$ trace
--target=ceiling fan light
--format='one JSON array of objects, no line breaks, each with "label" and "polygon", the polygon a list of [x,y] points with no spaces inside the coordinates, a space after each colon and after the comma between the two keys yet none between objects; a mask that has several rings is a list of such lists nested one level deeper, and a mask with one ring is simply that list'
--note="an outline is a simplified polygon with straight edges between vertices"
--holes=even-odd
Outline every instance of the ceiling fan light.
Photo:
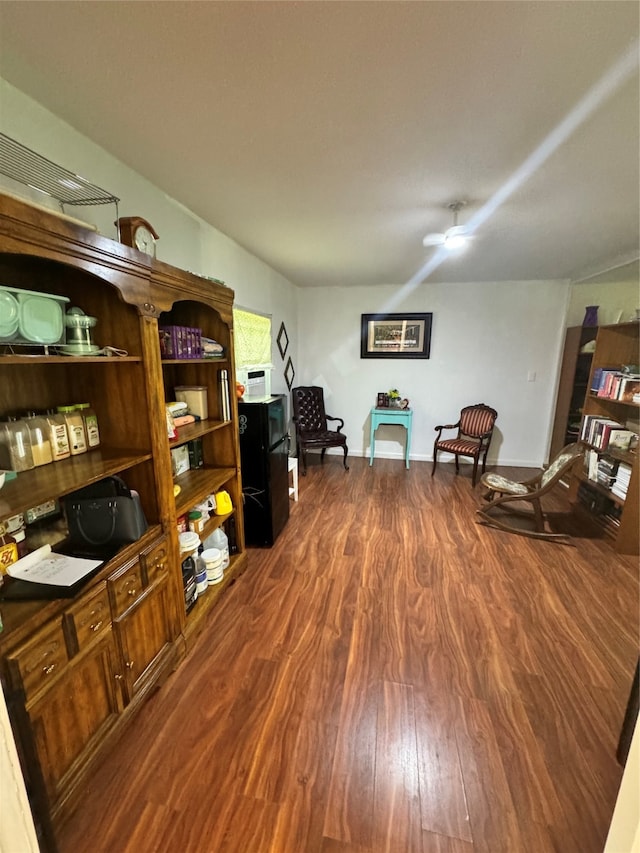
[{"label": "ceiling fan light", "polygon": [[455,227],[450,229],[445,233],[443,245],[447,250],[459,250],[465,248],[468,244],[468,240],[462,229],[459,227]]}]

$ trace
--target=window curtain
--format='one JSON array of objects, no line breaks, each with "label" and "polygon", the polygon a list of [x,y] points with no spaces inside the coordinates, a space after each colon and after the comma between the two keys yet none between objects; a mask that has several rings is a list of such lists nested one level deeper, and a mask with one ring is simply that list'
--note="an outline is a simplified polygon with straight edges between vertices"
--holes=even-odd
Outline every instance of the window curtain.
[{"label": "window curtain", "polygon": [[235,357],[236,368],[272,368],[271,353],[271,318],[266,316],[238,308],[233,308]]}]

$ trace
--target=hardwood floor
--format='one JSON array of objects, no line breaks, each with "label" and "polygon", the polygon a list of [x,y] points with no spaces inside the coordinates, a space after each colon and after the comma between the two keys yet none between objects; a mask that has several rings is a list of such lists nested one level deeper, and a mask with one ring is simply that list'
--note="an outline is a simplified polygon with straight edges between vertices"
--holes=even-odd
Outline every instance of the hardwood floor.
[{"label": "hardwood floor", "polygon": [[60,852],[161,853],[535,853],[602,853],[622,771],[614,756],[638,653],[637,559],[616,556],[609,545],[594,538],[577,538],[575,547],[525,539],[474,523],[480,489],[472,490],[467,467],[457,478],[451,465],[440,464],[432,479],[428,463],[413,463],[408,472],[399,461],[353,459],[348,473],[332,455],[322,467],[314,456],[286,529],[272,549],[250,551],[249,569],[226,594],[189,658],[149,701],[87,790],[85,801],[61,832]]}]

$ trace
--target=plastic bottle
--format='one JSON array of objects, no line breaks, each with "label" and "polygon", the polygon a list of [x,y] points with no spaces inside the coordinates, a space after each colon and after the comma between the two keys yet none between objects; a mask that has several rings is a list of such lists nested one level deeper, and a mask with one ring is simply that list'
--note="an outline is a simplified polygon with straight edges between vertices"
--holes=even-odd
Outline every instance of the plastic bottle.
[{"label": "plastic bottle", "polygon": [[30,412],[26,415],[25,419],[30,435],[31,446],[34,466],[38,467],[52,462],[53,458],[49,434],[49,424],[45,417],[39,416],[34,412]]},{"label": "plastic bottle", "polygon": [[230,560],[229,553],[229,545],[228,538],[222,527],[218,527],[213,532],[205,541],[204,545],[206,549],[216,548],[221,551],[222,557],[222,567],[224,571],[229,565]]},{"label": "plastic bottle", "polygon": [[64,416],[69,437],[70,449],[71,455],[78,455],[87,451],[87,443],[84,422],[81,412],[77,411],[74,405],[69,406],[58,406],[56,410]]},{"label": "plastic bottle", "polygon": [[87,442],[88,449],[92,449],[100,445],[100,436],[97,416],[95,412],[91,407],[89,403],[76,404],[76,409],[82,414]]},{"label": "plastic bottle", "polygon": [[7,450],[10,464],[8,469],[19,472],[34,468],[33,454],[32,454],[30,433],[26,422],[11,416],[2,426],[2,436],[0,440]]},{"label": "plastic bottle", "polygon": [[205,592],[208,586],[206,573],[206,569],[202,565],[198,555],[198,550],[201,544],[199,536],[195,533],[191,531],[179,534],[179,540],[180,556],[183,575],[193,573],[195,577],[197,595]]},{"label": "plastic bottle", "polygon": [[49,427],[49,438],[51,446],[53,461],[59,461],[70,457],[70,448],[69,437],[65,418],[63,414],[57,414],[54,409],[49,409],[46,416]]}]

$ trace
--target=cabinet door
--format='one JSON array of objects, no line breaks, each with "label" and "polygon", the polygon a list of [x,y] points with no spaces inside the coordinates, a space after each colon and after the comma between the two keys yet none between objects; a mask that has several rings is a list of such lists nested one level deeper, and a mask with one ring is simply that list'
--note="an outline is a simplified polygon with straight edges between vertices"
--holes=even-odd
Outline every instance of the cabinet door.
[{"label": "cabinet door", "polygon": [[117,655],[112,631],[110,626],[102,632],[102,638],[68,663],[63,673],[53,685],[25,707],[32,732],[34,748],[39,761],[46,790],[52,806],[63,796],[82,772],[87,758],[94,752],[100,740],[115,723],[122,708],[122,698],[118,683]]},{"label": "cabinet door", "polygon": [[125,698],[128,703],[144,688],[153,684],[156,679],[157,670],[163,665],[165,653],[169,653],[175,634],[175,620],[171,618],[171,589],[169,575],[163,574],[137,598],[134,604],[124,614],[114,621],[114,628],[123,662]]}]

